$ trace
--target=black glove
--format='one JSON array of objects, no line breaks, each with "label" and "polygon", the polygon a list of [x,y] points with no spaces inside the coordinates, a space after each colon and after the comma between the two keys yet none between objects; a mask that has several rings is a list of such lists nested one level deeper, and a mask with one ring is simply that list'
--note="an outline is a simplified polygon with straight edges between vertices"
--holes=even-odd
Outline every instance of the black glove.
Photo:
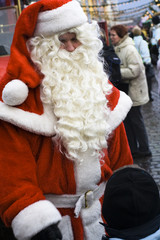
[{"label": "black glove", "polygon": [[41,231],[31,238],[31,240],[61,240],[62,238],[61,232],[60,231],[58,227],[57,228],[57,224],[52,224],[54,225],[51,225]]}]

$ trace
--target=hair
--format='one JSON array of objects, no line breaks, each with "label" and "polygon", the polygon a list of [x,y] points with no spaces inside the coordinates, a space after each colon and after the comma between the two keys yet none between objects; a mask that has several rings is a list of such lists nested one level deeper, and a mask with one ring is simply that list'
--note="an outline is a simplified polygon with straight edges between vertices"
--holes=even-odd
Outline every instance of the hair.
[{"label": "hair", "polygon": [[[57,122],[55,128],[57,134],[55,140],[59,143],[63,143],[67,151],[65,154],[71,159],[79,162],[83,161],[85,152],[89,151],[91,156],[95,156],[95,159],[100,159],[102,148],[108,147],[106,139],[110,133],[110,128],[107,123],[110,112],[109,108],[107,106],[107,100],[105,95],[109,94],[113,86],[107,83],[108,78],[103,69],[103,63],[97,58],[99,52],[103,46],[97,35],[97,24],[94,23],[90,24],[86,23],[80,26],[47,38],[40,36],[31,38],[27,44],[31,52],[31,58],[41,72],[45,75],[41,85],[42,89],[42,94],[41,98],[44,104],[50,104],[57,119]],[[67,32],[75,32],[77,38],[82,44],[72,52],[68,52],[60,48],[59,36]]]},{"label": "hair", "polygon": [[120,38],[123,38],[128,32],[128,30],[126,26],[122,25],[116,25],[112,26],[110,30],[114,30]]},{"label": "hair", "polygon": [[140,36],[141,34],[141,28],[137,26],[135,26],[132,30],[133,35],[136,36]]},{"label": "hair", "polygon": [[159,16],[156,15],[152,17],[152,21],[154,25],[155,23],[155,25],[159,24],[160,21]]}]

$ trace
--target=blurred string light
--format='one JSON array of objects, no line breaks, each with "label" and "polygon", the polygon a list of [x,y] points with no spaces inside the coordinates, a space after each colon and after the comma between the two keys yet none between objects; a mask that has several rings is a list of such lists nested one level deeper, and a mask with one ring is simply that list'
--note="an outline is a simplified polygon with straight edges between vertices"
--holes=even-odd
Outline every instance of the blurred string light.
[{"label": "blurred string light", "polygon": [[[110,13],[114,11],[115,15],[118,13],[120,15],[122,14],[126,14],[130,12],[130,11],[134,11],[134,13],[138,12],[142,9],[146,10],[148,8],[148,4],[144,3],[146,4],[144,4],[139,7],[135,6],[137,7],[133,7],[133,6],[127,9],[127,12],[125,9],[121,10],[119,10],[116,8],[113,9],[113,7],[110,11],[108,10],[107,9],[107,13]],[[95,11],[98,7],[99,9],[100,12],[104,12],[105,11],[105,7],[108,6],[113,6],[113,4],[111,5],[98,5],[92,4],[94,5],[82,5],[82,6],[86,12],[86,10]]]},{"label": "blurred string light", "polygon": [[[98,5],[92,4],[94,5],[80,5],[84,8],[88,8],[87,9],[93,10],[98,7],[98,8],[102,8],[101,9],[103,8],[106,9],[103,7],[109,6],[113,7],[113,3],[112,5]],[[147,9],[148,8],[148,4],[144,3],[146,4],[144,4],[139,7],[135,6],[137,7],[133,7],[133,6],[127,8],[128,13],[129,11],[134,9],[134,12],[136,12],[140,11],[138,10],[143,8]],[[114,10],[115,14],[116,12],[123,13],[124,13],[126,9],[119,10],[118,8],[114,8],[114,9],[112,7],[112,11]],[[136,8],[136,11],[135,10]]]},{"label": "blurred string light", "polygon": [[116,20],[124,18],[130,18],[135,19],[138,17],[145,16],[147,13],[150,19],[155,12],[151,8],[154,4],[158,5],[159,4],[160,6],[160,0],[81,0],[81,5],[91,21],[92,19],[99,20],[108,20],[112,15],[112,20],[114,19]]},{"label": "blurred string light", "polygon": [[155,2],[159,7],[160,5],[160,0],[155,0]]},{"label": "blurred string light", "polygon": [[154,0],[154,5],[151,6],[150,9],[147,10],[142,17],[142,21],[144,22],[149,20],[155,15],[159,15],[160,13],[160,7],[159,9],[160,5],[160,0]]},{"label": "blurred string light", "polygon": [[124,1],[116,0],[110,0],[112,1],[105,0],[107,1],[103,0],[99,1],[89,0],[81,0],[81,6],[83,7],[87,7],[91,8],[93,7],[97,7],[101,6],[102,7],[109,6],[121,8],[119,7],[124,6],[122,7],[127,6],[131,4],[133,5],[133,4],[137,3],[142,4],[140,3],[145,4],[150,5],[148,4],[153,3],[156,1],[156,2],[160,2],[160,0],[122,0]]}]

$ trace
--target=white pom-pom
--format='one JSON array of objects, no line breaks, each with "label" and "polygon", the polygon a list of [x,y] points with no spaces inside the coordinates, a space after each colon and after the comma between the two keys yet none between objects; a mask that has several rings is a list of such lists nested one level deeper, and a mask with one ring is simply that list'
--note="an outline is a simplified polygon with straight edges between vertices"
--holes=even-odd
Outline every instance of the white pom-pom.
[{"label": "white pom-pom", "polygon": [[21,104],[25,101],[28,96],[28,88],[26,84],[20,80],[16,79],[15,79],[8,83],[7,83],[3,90],[2,94],[2,98],[5,104],[12,106],[16,106]]}]

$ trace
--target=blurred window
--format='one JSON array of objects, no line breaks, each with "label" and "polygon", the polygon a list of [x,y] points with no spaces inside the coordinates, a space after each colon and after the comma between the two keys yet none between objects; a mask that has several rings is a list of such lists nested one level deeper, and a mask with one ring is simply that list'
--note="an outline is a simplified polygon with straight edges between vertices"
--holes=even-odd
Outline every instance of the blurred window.
[{"label": "blurred window", "polygon": [[10,54],[10,48],[12,41],[15,28],[16,22],[18,18],[18,7],[15,5],[11,6],[1,7],[0,10],[0,55],[6,55]]}]

